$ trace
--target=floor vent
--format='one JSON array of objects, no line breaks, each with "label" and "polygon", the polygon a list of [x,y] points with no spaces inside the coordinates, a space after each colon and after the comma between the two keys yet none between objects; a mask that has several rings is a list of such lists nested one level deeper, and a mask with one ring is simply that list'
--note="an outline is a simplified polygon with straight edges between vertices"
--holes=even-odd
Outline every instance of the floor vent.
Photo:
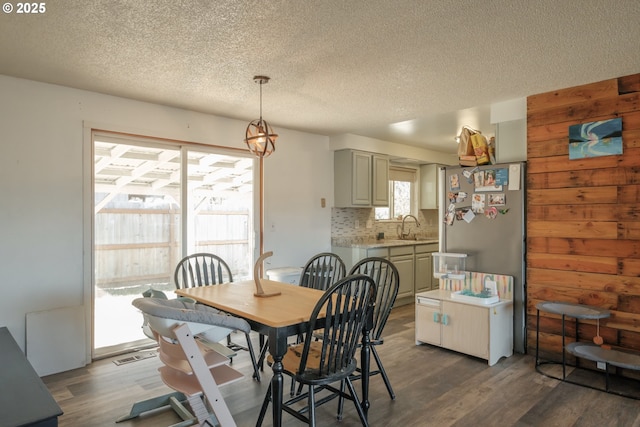
[{"label": "floor vent", "polygon": [[157,352],[153,351],[149,352],[143,352],[130,356],[124,357],[126,358],[118,359],[113,361],[116,365],[120,366],[121,365],[130,363],[154,357],[157,355]]}]

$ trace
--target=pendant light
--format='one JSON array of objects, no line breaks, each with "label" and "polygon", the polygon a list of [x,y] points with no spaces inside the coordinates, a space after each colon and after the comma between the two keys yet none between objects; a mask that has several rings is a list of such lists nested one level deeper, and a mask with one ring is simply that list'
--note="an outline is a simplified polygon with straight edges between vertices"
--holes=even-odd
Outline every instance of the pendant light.
[{"label": "pendant light", "polygon": [[266,76],[254,76],[254,82],[259,83],[260,85],[260,118],[249,123],[246,130],[246,136],[245,141],[250,151],[257,156],[262,158],[267,157],[273,152],[275,151],[275,142],[278,135],[274,133],[272,128],[262,117],[262,85],[268,83],[270,78]]}]

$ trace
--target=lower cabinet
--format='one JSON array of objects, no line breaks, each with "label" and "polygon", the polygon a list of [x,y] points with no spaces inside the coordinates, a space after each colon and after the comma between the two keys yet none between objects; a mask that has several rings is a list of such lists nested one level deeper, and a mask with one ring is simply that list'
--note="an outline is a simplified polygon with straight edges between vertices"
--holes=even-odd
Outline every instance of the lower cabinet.
[{"label": "lower cabinet", "polygon": [[416,344],[427,343],[488,360],[490,366],[494,364],[502,357],[510,357],[513,353],[513,305],[511,301],[502,301],[489,305],[470,304],[451,300],[449,291],[442,291],[437,290],[416,294],[415,314],[416,318],[415,327]]},{"label": "lower cabinet", "polygon": [[490,335],[489,325],[490,315],[490,310],[484,307],[465,304],[461,304],[448,301],[442,301],[442,315],[447,317],[446,326],[443,322],[442,337],[442,346],[463,353],[485,359],[489,359]]},{"label": "lower cabinet", "polygon": [[397,268],[400,280],[399,289],[395,306],[414,303],[414,294],[438,288],[439,281],[433,278],[432,253],[438,251],[438,243],[408,244],[406,245],[370,248],[333,246],[331,251],[341,257],[345,263],[348,272],[356,262],[364,258],[371,257],[381,257],[390,260]]},{"label": "lower cabinet", "polygon": [[390,255],[389,260],[394,264],[398,271],[399,277],[399,286],[397,300],[406,297],[412,298],[414,291],[414,250],[413,246],[390,247]]},{"label": "lower cabinet", "polygon": [[433,278],[433,266],[432,253],[438,251],[438,244],[423,244],[415,246],[415,286],[414,293],[418,293],[438,288],[439,281]]},{"label": "lower cabinet", "polygon": [[427,343],[438,346],[442,346],[442,335],[441,318],[442,314],[441,305],[441,301],[434,299],[417,297],[415,308],[415,330],[416,344]]}]

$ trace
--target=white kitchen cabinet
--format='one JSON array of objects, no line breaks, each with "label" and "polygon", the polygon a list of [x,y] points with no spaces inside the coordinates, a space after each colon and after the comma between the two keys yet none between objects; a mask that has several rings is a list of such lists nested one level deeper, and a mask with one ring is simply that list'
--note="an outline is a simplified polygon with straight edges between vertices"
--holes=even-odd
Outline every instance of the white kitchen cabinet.
[{"label": "white kitchen cabinet", "polygon": [[372,247],[365,247],[369,245],[339,246],[332,246],[332,252],[340,256],[345,263],[348,272],[355,263],[364,258],[371,257],[381,257],[387,259],[394,263],[399,272],[400,280],[399,290],[395,306],[413,303],[415,293],[432,289],[433,285],[436,289],[440,283],[433,278],[432,258],[431,254],[438,251],[438,243],[411,244],[408,240],[407,244]]},{"label": "white kitchen cabinet", "polygon": [[436,244],[415,245],[415,281],[414,292],[418,293],[431,290],[438,287],[439,283],[438,281],[433,279],[433,264],[432,253],[438,252],[438,245]]},{"label": "white kitchen cabinet", "polygon": [[442,310],[443,316],[446,316],[446,324],[443,323],[442,335],[442,346],[449,349],[474,356],[484,359],[489,359],[489,339],[490,333],[489,328],[490,310],[485,307],[448,301],[442,301]]},{"label": "white kitchen cabinet", "polygon": [[441,309],[441,301],[437,299],[416,297],[415,310],[415,334],[416,344],[426,343],[438,346],[442,346],[442,342]]},{"label": "white kitchen cabinet", "polygon": [[389,206],[389,161],[387,157],[375,154],[373,154],[372,157],[373,176],[372,181],[372,205],[380,207],[381,206]]},{"label": "white kitchen cabinet", "polygon": [[334,153],[334,201],[336,207],[361,207],[388,206],[389,200],[388,167],[388,157],[371,153],[349,150],[339,150]]},{"label": "white kitchen cabinet", "polygon": [[406,297],[412,297],[414,293],[414,246],[400,246],[398,247],[391,247],[389,250],[389,260],[394,264],[398,271],[399,275],[399,288],[397,296],[397,300]]},{"label": "white kitchen cabinet", "polygon": [[365,258],[372,257],[379,257],[388,259],[389,255],[389,250],[387,247],[369,248],[336,246],[332,246],[332,252],[338,255],[342,259],[345,264],[347,272],[359,261]]},{"label": "white kitchen cabinet", "polygon": [[512,301],[501,301],[497,303],[488,305],[468,303],[452,300],[450,291],[435,290],[416,294],[416,319],[415,328],[416,344],[427,343],[488,360],[488,364],[492,366],[502,357],[510,357],[513,353],[513,306]]},{"label": "white kitchen cabinet", "polygon": [[420,209],[439,209],[438,194],[438,176],[441,165],[434,164],[420,166]]}]

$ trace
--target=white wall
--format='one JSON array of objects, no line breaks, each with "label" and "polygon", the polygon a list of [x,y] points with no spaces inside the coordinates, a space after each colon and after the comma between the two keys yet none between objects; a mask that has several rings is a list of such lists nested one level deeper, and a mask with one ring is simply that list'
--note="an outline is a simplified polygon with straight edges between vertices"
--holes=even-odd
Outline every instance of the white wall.
[{"label": "white wall", "polygon": [[525,97],[496,103],[491,105],[491,123],[495,124],[496,128],[496,162],[503,163],[527,160],[526,130],[527,108],[527,102]]},{"label": "white wall", "polygon": [[[127,131],[138,134],[232,147],[243,148],[244,122],[158,105],[9,77],[0,75],[0,263],[2,294],[0,301],[0,326],[7,326],[20,346],[25,348],[25,317],[27,313],[76,306],[89,307],[91,287],[84,278],[83,245],[84,239],[83,204],[93,202],[83,199],[84,188],[92,178],[83,175],[83,150],[84,123],[98,124],[108,130]],[[333,203],[333,158],[327,137],[278,128],[279,138],[276,152],[265,160],[265,250],[274,250],[274,256],[268,260],[274,266],[302,265],[310,255],[330,248],[330,207]],[[86,349],[85,337],[77,337],[77,342]],[[326,208],[320,208],[320,197],[327,198]],[[70,325],[59,324],[62,331]]]},{"label": "white wall", "polygon": [[526,140],[527,134],[526,129],[526,119],[521,119],[498,123],[496,125],[496,161],[499,163],[504,163],[520,161],[527,161],[527,150]]}]

